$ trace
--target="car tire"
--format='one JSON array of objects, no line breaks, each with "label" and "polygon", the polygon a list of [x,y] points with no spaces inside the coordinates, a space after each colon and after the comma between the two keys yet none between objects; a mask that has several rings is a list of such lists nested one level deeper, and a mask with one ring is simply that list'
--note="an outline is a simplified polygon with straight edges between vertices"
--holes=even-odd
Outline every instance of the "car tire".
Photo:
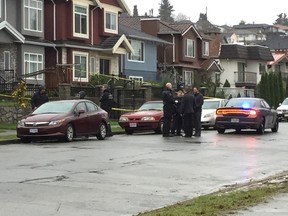
[{"label": "car tire", "polygon": [[241,129],[236,129],[236,133],[241,133]]},{"label": "car tire", "polygon": [[163,120],[162,118],[159,122],[157,129],[154,131],[158,134],[162,134],[163,130]]},{"label": "car tire", "polygon": [[130,129],[125,129],[125,133],[128,135],[132,135],[134,131]]},{"label": "car tire", "polygon": [[273,128],[271,128],[271,131],[274,132],[278,132],[279,124],[278,118],[277,120],[276,118]]},{"label": "car tire", "polygon": [[257,133],[262,135],[263,134],[265,133],[265,121],[263,118],[262,121],[258,129],[257,128]]},{"label": "car tire", "polygon": [[71,142],[73,140],[74,136],[74,129],[72,125],[73,124],[69,124],[66,126],[65,137],[65,141],[67,142]]},{"label": "car tire", "polygon": [[99,127],[99,131],[96,135],[96,138],[99,140],[104,140],[106,138],[107,134],[107,127],[105,123],[101,122]]},{"label": "car tire", "polygon": [[224,134],[225,133],[225,129],[221,128],[217,128],[218,133],[220,134]]}]

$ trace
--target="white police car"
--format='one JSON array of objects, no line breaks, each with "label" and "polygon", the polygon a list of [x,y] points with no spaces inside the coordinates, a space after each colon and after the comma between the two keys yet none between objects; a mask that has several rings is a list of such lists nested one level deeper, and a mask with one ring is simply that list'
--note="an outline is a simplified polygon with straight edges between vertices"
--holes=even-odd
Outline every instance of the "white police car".
[{"label": "white police car", "polygon": [[279,121],[283,121],[284,120],[288,121],[288,97],[281,103],[280,103],[278,108],[277,109],[277,113],[279,120]]}]

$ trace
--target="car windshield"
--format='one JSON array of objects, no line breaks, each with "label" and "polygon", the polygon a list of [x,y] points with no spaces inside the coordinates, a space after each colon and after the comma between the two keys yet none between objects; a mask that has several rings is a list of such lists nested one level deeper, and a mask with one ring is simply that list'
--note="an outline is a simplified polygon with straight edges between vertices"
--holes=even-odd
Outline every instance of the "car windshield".
[{"label": "car windshield", "polygon": [[54,101],[56,102],[49,102],[42,105],[33,112],[32,114],[52,113],[67,113],[73,107],[74,103],[75,102],[68,102],[62,103],[64,102],[60,102]]},{"label": "car windshield", "polygon": [[139,111],[152,110],[163,110],[163,103],[159,103],[161,102],[157,103],[156,102],[154,103],[144,103],[139,109]]},{"label": "car windshield", "polygon": [[283,101],[282,105],[288,105],[288,98],[287,98]]},{"label": "car windshield", "polygon": [[220,101],[216,101],[204,100],[204,102],[202,108],[203,109],[217,109],[219,107]]},{"label": "car windshield", "polygon": [[231,99],[226,103],[225,107],[235,107],[248,108],[255,107],[256,101],[254,100],[248,99],[242,98],[244,99]]}]

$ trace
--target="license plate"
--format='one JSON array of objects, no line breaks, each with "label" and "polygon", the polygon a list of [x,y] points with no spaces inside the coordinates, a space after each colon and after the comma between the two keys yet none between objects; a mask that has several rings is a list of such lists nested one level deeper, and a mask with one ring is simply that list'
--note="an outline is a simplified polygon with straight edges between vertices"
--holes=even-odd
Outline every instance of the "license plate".
[{"label": "license plate", "polygon": [[38,133],[38,129],[37,128],[33,128],[28,131],[31,133]]},{"label": "license plate", "polygon": [[239,123],[239,119],[235,118],[232,118],[231,121],[231,123]]},{"label": "license plate", "polygon": [[137,123],[129,123],[129,126],[132,127],[137,127]]}]

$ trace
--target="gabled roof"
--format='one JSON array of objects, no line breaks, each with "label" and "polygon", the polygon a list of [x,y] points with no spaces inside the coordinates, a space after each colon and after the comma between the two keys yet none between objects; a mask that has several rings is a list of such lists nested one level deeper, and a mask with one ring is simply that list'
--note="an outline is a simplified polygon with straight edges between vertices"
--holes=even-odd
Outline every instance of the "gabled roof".
[{"label": "gabled roof", "polygon": [[146,33],[142,32],[130,27],[125,25],[119,24],[119,34],[124,34],[127,38],[140,39],[138,40],[150,41],[158,43],[167,44],[173,44],[171,43],[166,41],[159,38]]},{"label": "gabled roof", "polygon": [[223,70],[222,66],[214,59],[208,59],[204,61],[203,61],[201,65],[201,67],[207,71],[212,70],[210,71],[217,72],[222,72]]},{"label": "gabled roof", "polygon": [[200,33],[193,23],[189,21],[177,22],[169,22],[163,21],[156,17],[138,17],[120,16],[118,21],[122,24],[138,30],[141,31],[141,20],[150,19],[158,19],[159,23],[159,30],[156,34],[180,34],[183,36],[188,31],[192,29],[201,40],[202,38],[202,37]]},{"label": "gabled roof", "polygon": [[274,60],[272,61],[270,61],[266,64],[270,65],[274,65],[277,64],[283,60],[286,60],[284,61],[288,62],[288,53],[286,52],[281,52],[279,53],[272,53]]},{"label": "gabled roof", "polygon": [[[101,43],[101,47],[103,48],[103,51],[110,51],[114,54],[119,54],[132,53],[134,52],[132,47],[125,35],[124,34],[122,35],[116,35],[108,38]],[[126,50],[123,50],[124,49]]]},{"label": "gabled roof", "polygon": [[220,52],[219,59],[238,59],[257,60],[271,61],[274,60],[274,59],[269,48],[264,46],[254,45],[249,45],[229,44],[222,44]]},{"label": "gabled roof", "polygon": [[[124,13],[126,13],[130,14],[131,12],[129,8],[124,0],[117,0],[117,1]],[[103,4],[104,4],[103,0],[90,0],[95,4],[101,9],[103,8]],[[100,2],[102,1],[103,3]]]},{"label": "gabled roof", "polygon": [[6,29],[13,38],[14,36],[14,38],[22,43],[24,43],[25,39],[25,37],[19,32],[9,23],[6,21],[4,21],[0,23],[0,31],[3,31],[1,30]]}]

